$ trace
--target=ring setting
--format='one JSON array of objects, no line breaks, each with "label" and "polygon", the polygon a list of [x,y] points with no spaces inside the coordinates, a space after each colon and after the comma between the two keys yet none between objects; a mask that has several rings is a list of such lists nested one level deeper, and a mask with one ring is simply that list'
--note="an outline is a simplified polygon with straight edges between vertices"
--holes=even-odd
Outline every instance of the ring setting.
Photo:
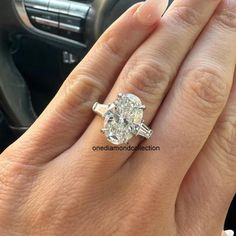
[{"label": "ring setting", "polygon": [[117,99],[112,103],[107,105],[105,104],[101,104],[97,102],[94,104],[92,109],[95,113],[104,118],[104,128],[101,130],[104,134],[109,142],[116,145],[127,144],[131,138],[138,135],[148,139],[152,136],[153,131],[145,125],[143,119],[145,107],[142,103],[139,97],[133,94],[123,94],[119,93]]}]

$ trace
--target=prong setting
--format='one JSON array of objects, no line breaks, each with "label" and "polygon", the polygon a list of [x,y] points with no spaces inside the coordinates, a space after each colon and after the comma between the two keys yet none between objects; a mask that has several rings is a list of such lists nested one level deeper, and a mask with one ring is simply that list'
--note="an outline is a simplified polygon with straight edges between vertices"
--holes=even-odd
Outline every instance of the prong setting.
[{"label": "prong setting", "polygon": [[108,129],[104,128],[100,130],[102,134],[103,133],[104,134],[107,130]]},{"label": "prong setting", "polygon": [[117,95],[118,98],[122,98],[123,94],[122,93],[118,93],[118,97]]},{"label": "prong setting", "polygon": [[132,94],[125,94],[119,93],[116,100],[112,103],[108,105],[101,104],[97,103],[94,104],[93,109],[96,113],[103,117],[104,117],[104,127],[101,131],[107,138],[107,140],[113,144],[118,145],[125,144],[129,145],[129,140],[133,137],[139,135],[146,138],[150,138],[152,134],[152,130],[147,127],[144,123],[143,117],[143,113],[146,107],[142,103],[140,99],[136,96]]}]

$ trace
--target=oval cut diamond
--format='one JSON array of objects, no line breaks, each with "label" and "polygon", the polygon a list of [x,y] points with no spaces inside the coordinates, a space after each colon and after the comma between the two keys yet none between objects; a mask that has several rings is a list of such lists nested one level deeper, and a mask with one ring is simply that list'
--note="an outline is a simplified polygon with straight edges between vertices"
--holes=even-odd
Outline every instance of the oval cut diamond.
[{"label": "oval cut diamond", "polygon": [[125,94],[119,96],[117,100],[109,106],[109,110],[105,113],[104,133],[110,142],[117,145],[127,143],[137,132],[139,126],[143,119],[143,106],[141,100],[136,96],[132,94]]}]

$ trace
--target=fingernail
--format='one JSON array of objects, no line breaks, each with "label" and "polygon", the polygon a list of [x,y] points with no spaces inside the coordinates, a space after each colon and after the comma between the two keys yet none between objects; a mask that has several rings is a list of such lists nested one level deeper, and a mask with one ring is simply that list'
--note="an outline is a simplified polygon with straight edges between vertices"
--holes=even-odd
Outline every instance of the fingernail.
[{"label": "fingernail", "polygon": [[226,230],[225,233],[227,236],[234,236],[234,231],[232,230]]},{"label": "fingernail", "polygon": [[161,17],[167,8],[169,3],[169,0],[146,0],[137,10],[137,12],[136,12],[139,18],[143,23],[148,24],[153,24],[157,22]]}]

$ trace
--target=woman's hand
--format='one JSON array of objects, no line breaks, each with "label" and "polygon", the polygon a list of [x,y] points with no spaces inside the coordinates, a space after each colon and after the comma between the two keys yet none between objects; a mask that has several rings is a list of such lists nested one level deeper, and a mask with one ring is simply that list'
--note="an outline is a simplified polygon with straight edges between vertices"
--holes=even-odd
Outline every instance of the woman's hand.
[{"label": "woman's hand", "polygon": [[[165,0],[149,0],[132,7],[106,31],[89,53],[67,79],[54,99],[36,122],[24,135],[1,154],[0,167],[0,236],[41,235],[67,235],[104,236],[108,235],[187,236],[220,236],[229,205],[236,191],[236,82],[233,83],[236,58],[236,0],[188,0],[184,1],[176,0],[160,20],[167,3]],[[109,145],[104,136],[99,131],[102,127],[102,119],[92,114],[92,104],[97,101],[108,103],[114,100],[119,92],[132,93],[140,97],[147,108],[145,112],[145,122],[151,125],[154,132],[150,140],[133,139],[129,145],[149,145],[160,146],[160,152],[94,152],[91,147]]]}]

